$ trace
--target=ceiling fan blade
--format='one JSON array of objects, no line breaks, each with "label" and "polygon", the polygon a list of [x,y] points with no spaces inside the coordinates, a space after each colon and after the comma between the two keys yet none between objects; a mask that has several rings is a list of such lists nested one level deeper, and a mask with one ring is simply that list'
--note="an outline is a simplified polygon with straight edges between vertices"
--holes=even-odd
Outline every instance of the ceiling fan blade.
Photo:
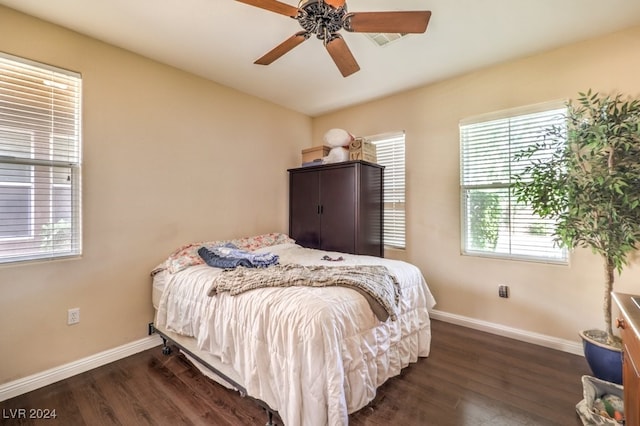
[{"label": "ceiling fan blade", "polygon": [[348,31],[354,32],[375,33],[425,33],[431,15],[431,11],[389,11],[387,12],[357,12],[348,14],[345,18],[345,23],[344,28]]},{"label": "ceiling fan blade", "polygon": [[324,0],[325,3],[337,9],[344,6],[346,2],[346,0]]},{"label": "ceiling fan blade", "polygon": [[264,9],[287,16],[294,17],[298,16],[298,8],[275,0],[236,0],[236,1]]},{"label": "ceiling fan blade", "polygon": [[326,45],[326,48],[343,76],[346,77],[360,70],[360,68],[343,38],[336,34]]},{"label": "ceiling fan blade", "polygon": [[295,34],[280,44],[270,51],[254,62],[254,64],[264,65],[268,65],[270,64],[309,38],[309,33],[303,31]]}]

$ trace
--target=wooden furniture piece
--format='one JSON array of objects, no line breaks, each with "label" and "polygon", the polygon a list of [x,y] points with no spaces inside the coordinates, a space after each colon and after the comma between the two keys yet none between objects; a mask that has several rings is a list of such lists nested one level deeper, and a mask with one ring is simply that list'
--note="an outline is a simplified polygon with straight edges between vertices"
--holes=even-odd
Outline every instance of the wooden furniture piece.
[{"label": "wooden furniture piece", "polygon": [[348,253],[383,257],[383,166],[363,161],[348,161],[340,163],[289,169],[289,210],[290,214],[289,227],[289,235],[299,244],[304,247]]},{"label": "wooden furniture piece", "polygon": [[640,296],[621,293],[613,293],[613,298],[621,312],[621,318],[616,319],[616,325],[621,331],[621,337],[623,341],[623,380],[624,392],[625,424],[630,425],[640,425],[640,306],[632,299],[636,298],[640,303]]}]

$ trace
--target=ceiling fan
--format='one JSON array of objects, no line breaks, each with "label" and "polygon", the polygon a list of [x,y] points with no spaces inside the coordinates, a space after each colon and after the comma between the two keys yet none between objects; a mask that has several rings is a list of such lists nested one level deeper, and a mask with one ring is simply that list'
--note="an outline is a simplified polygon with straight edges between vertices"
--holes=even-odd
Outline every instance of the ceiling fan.
[{"label": "ceiling fan", "polygon": [[287,16],[296,19],[303,29],[292,36],[258,59],[253,63],[263,65],[269,65],[313,35],[322,40],[329,54],[344,77],[357,72],[360,68],[345,41],[338,32],[343,29],[350,32],[377,33],[425,33],[431,14],[431,11],[396,11],[374,12],[359,12],[351,13],[347,12],[346,0],[300,0],[298,8],[276,0],[237,0],[237,1]]}]

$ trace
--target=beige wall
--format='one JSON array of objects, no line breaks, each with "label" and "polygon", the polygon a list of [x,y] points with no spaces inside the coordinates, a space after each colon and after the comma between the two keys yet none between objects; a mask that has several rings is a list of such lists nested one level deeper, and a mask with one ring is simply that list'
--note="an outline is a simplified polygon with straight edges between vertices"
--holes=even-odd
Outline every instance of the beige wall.
[{"label": "beige wall", "polygon": [[[287,232],[287,169],[299,164],[301,148],[311,145],[311,118],[299,114],[27,16],[0,6],[0,51],[81,72],[83,77],[83,138],[84,158],[83,181],[84,254],[81,259],[0,267],[0,384],[67,363],[145,337],[152,313],[149,271],[177,246],[194,240],[227,238],[274,231]],[[66,326],[67,308],[80,307],[82,320],[79,325]]]},{"label": "beige wall", "polygon": [[[553,100],[568,99],[589,88],[604,92],[620,91],[640,97],[640,27],[494,67],[313,119],[313,142],[318,145],[327,129],[335,127],[344,128],[357,135],[368,135],[399,130],[406,130],[407,178],[407,241],[406,259],[420,266],[438,302],[437,309],[445,312],[559,338],[577,341],[578,330],[590,327],[603,328],[601,308],[604,274],[601,260],[584,249],[572,254],[569,266],[499,260],[460,255],[459,135],[458,124],[461,119],[480,114]],[[640,294],[640,267],[635,264],[623,272],[616,289]],[[497,288],[500,283],[511,286],[511,298],[498,299]]]}]

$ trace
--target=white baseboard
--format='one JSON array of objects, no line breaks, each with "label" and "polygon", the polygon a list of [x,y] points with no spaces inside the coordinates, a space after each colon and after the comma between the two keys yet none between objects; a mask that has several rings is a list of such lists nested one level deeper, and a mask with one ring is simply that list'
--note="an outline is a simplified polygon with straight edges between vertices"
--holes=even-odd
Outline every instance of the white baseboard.
[{"label": "white baseboard", "polygon": [[582,344],[580,342],[576,342],[518,329],[502,325],[436,310],[432,310],[430,313],[431,318],[498,335],[507,337],[526,342],[531,343],[550,348],[577,355],[584,356]]},{"label": "white baseboard", "polygon": [[107,364],[127,357],[162,344],[161,336],[153,335],[142,339],[63,365],[10,382],[4,384],[0,384],[0,402],[76,375]]}]

